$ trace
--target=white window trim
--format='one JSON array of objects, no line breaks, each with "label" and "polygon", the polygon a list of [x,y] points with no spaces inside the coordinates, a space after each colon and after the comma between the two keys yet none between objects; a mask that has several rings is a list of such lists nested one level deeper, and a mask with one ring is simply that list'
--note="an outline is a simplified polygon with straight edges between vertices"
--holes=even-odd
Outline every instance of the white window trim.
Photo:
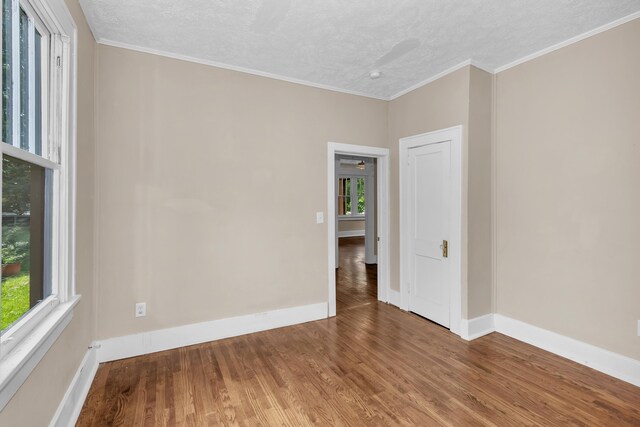
[{"label": "white window trim", "polygon": [[71,320],[73,316],[73,309],[80,299],[78,294],[65,303],[58,304],[46,317],[43,321],[36,326],[9,354],[1,360],[0,367],[0,411],[2,410],[57,339]]},{"label": "white window trim", "polygon": [[[350,171],[347,173],[343,171],[339,170],[337,175],[337,179],[349,178],[354,183],[359,178],[364,178],[365,186],[365,195],[367,187],[371,180],[369,178],[373,175],[369,170],[365,171]],[[359,221],[366,220],[366,210],[364,214],[355,213],[340,215],[338,215],[338,221]],[[350,186],[351,193],[350,195],[352,210],[355,205],[357,210],[357,187],[352,184]],[[372,169],[373,164],[369,165],[369,161],[367,161],[367,165]],[[366,194],[365,199],[366,201]]]},{"label": "white window trim", "polygon": [[[46,94],[49,89],[43,86],[43,99],[52,107],[50,111],[62,111],[62,116],[51,117],[42,129],[45,139],[59,141],[59,151],[52,153],[51,148],[57,144],[43,144],[43,153],[56,161],[51,161],[3,143],[1,149],[3,153],[52,169],[57,175],[58,188],[53,189],[58,192],[59,205],[53,207],[54,215],[60,215],[61,220],[54,219],[53,233],[57,233],[53,240],[58,244],[52,251],[52,276],[57,277],[58,285],[55,295],[43,301],[3,334],[0,344],[0,412],[9,401],[72,319],[73,309],[81,297],[75,293],[75,236],[76,178],[76,122],[77,29],[74,21],[63,0],[23,0],[19,3],[25,8],[36,12],[43,24],[52,30],[52,57],[60,56],[63,63],[60,73],[55,69],[44,68],[52,78],[58,79],[59,85],[53,84],[51,90],[59,87],[59,92],[48,98]],[[29,324],[27,328],[19,327]]]}]

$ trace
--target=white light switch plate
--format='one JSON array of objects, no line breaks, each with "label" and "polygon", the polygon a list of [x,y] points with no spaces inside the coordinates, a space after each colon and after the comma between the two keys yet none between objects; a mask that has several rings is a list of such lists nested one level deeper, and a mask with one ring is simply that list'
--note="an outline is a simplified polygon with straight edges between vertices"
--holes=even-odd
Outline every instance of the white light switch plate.
[{"label": "white light switch plate", "polygon": [[316,220],[317,224],[322,224],[324,221],[324,216],[323,212],[317,212],[316,215]]}]

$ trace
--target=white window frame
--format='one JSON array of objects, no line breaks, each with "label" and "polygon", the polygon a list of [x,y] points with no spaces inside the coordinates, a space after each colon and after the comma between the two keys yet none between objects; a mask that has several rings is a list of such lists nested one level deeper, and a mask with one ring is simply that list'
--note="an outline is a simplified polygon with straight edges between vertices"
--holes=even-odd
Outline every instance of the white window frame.
[{"label": "white window frame", "polygon": [[[364,178],[365,192],[365,206],[366,202],[367,196],[370,195],[367,189],[371,184],[373,173],[373,164],[372,160],[367,158],[368,159],[357,159],[357,161],[361,160],[365,162],[365,169],[363,170],[343,167],[340,162],[346,159],[341,159],[336,161],[336,174],[337,178],[336,187],[339,186],[339,179],[344,178],[348,178],[352,181],[350,186],[351,192],[350,196],[352,209],[351,214],[338,215],[338,221],[345,221],[366,220],[366,206],[364,215],[357,213],[357,202],[358,198],[357,193],[357,178]],[[336,205],[337,205],[339,197],[337,192],[336,195]]]},{"label": "white window frame", "polygon": [[352,210],[350,214],[343,214],[338,216],[339,220],[364,220],[366,217],[366,209],[364,214],[357,213],[358,200],[357,187],[357,179],[359,178],[364,180],[365,190],[366,191],[367,182],[366,175],[354,174],[344,174],[338,176],[338,180],[343,179],[350,179],[350,192],[349,197],[351,202],[351,206]]},{"label": "white window frame", "polygon": [[[3,333],[0,339],[0,412],[15,393],[71,320],[75,306],[81,297],[75,293],[75,266],[76,112],[77,31],[76,26],[63,0],[12,0],[14,13],[21,7],[33,20],[28,29],[32,35],[36,27],[43,37],[41,45],[48,55],[42,55],[42,72],[49,77],[44,79],[41,90],[43,103],[47,108],[42,111],[42,156],[19,148],[19,130],[16,136],[17,124],[13,124],[13,146],[0,141],[0,153],[7,155],[53,170],[53,185],[51,269],[52,295],[43,300]],[[20,102],[14,102],[14,117]],[[35,104],[30,101],[29,109],[33,113]],[[14,85],[14,99],[17,99]]]}]

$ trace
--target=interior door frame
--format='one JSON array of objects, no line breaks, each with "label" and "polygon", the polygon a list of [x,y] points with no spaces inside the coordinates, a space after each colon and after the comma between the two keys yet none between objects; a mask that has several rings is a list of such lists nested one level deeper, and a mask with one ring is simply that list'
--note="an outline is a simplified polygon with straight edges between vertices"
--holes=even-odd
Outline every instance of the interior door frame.
[{"label": "interior door frame", "polygon": [[327,147],[327,206],[328,240],[328,317],[336,316],[336,282],[335,278],[337,237],[336,232],[336,198],[335,155],[348,155],[377,158],[377,195],[378,199],[376,216],[378,236],[377,266],[378,288],[378,301],[388,302],[390,281],[389,230],[389,149],[385,148],[328,142]]},{"label": "interior door frame", "polygon": [[451,156],[451,202],[450,219],[449,252],[451,285],[450,294],[450,331],[458,335],[461,335],[462,311],[462,212],[462,167],[463,163],[462,144],[463,126],[457,126],[403,138],[399,140],[400,145],[399,162],[400,190],[400,309],[409,310],[410,287],[409,280],[410,275],[409,266],[409,261],[411,240],[410,236],[407,187],[409,180],[409,171],[408,162],[410,149],[427,145],[445,142],[450,142]]}]

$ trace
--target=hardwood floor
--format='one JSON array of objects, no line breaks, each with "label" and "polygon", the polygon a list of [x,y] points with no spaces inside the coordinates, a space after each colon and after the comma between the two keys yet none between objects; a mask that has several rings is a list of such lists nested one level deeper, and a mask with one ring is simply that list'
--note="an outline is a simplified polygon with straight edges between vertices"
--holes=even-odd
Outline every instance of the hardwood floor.
[{"label": "hardwood floor", "polygon": [[368,265],[364,263],[365,256],[364,237],[339,238],[339,246],[340,268],[336,269],[336,309],[338,314],[345,310],[368,304],[375,304],[377,301],[377,265]]},{"label": "hardwood floor", "polygon": [[102,364],[99,369],[78,421],[79,426],[250,425],[392,425],[503,426],[536,425],[640,426],[640,389],[544,351],[496,333],[468,342],[419,317],[373,300],[370,291],[362,288],[361,274],[354,274],[341,293],[342,308],[334,318]]}]

